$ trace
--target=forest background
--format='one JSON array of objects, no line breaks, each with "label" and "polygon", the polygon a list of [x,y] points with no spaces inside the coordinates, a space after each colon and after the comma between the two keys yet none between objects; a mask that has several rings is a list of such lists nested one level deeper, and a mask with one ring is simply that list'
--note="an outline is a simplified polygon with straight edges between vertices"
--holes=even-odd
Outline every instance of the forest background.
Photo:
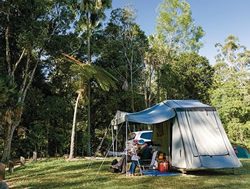
[{"label": "forest background", "polygon": [[[237,36],[229,35],[223,43],[218,43],[214,45],[218,52],[215,65],[211,65],[206,57],[199,55],[199,51],[202,45],[201,39],[206,34],[201,26],[196,25],[192,17],[190,6],[185,0],[163,0],[159,7],[155,34],[147,36],[135,21],[136,15],[132,7],[112,9],[112,0],[46,0],[42,2],[37,0],[0,0],[0,9],[0,157],[3,162],[19,156],[30,157],[33,151],[38,152],[38,157],[61,156],[68,153],[72,156],[81,156],[92,155],[107,148],[111,142],[111,137],[107,136],[99,150],[99,144],[110,126],[110,122],[117,110],[130,112],[139,111],[167,99],[196,99],[216,107],[231,142],[250,147],[250,51],[240,43]],[[119,136],[120,150],[124,142],[124,138]],[[112,12],[106,16],[108,8]],[[144,130],[144,125],[138,127]]]}]

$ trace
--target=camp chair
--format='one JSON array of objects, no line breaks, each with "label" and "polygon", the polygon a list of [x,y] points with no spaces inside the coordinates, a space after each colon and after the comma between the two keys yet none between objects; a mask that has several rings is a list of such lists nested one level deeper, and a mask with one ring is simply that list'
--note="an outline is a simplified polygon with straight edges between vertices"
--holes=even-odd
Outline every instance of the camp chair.
[{"label": "camp chair", "polygon": [[144,171],[147,167],[149,169],[153,169],[156,159],[158,151],[155,151],[155,153],[154,151],[151,159],[141,160],[141,165]]},{"label": "camp chair", "polygon": [[153,169],[155,164],[156,159],[158,151],[157,151],[153,152],[153,153],[151,161],[149,168],[149,169]]}]

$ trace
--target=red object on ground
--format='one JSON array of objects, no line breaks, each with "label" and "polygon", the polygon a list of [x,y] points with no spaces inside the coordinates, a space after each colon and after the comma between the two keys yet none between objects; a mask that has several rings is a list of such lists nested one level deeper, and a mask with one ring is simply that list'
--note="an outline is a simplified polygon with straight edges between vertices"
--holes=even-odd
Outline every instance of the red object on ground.
[{"label": "red object on ground", "polygon": [[168,170],[168,162],[166,161],[162,161],[164,162],[159,162],[158,168],[160,172],[167,172]]}]

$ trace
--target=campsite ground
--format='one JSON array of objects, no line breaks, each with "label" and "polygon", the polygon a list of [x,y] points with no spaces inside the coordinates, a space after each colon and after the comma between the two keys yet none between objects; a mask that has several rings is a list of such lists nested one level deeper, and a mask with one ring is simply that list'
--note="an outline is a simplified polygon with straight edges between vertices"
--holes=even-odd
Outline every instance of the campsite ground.
[{"label": "campsite ground", "polygon": [[250,185],[250,159],[240,159],[244,167],[234,170],[207,171],[197,172],[194,174],[182,175],[167,177],[139,176],[129,177],[119,174],[109,172],[110,159],[105,160],[103,165],[99,171],[100,166],[103,161],[99,160],[92,161],[88,160],[80,159],[76,161],[66,161],[63,159],[43,159],[45,160],[40,160],[35,163],[28,163],[23,167],[18,167],[12,175],[7,174],[7,182],[10,188],[22,189],[26,188],[33,189],[67,189],[69,188],[74,189],[87,188],[91,189],[96,188],[109,189],[120,188],[118,189],[127,188],[134,188],[139,189],[154,188],[161,189],[159,188],[179,189],[186,188],[205,189],[214,188],[237,189],[247,189]]}]

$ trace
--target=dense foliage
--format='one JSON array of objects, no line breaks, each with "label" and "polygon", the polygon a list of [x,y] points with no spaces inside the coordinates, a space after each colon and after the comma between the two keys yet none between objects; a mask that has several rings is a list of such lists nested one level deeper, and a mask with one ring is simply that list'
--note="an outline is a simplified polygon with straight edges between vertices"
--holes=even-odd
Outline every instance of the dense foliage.
[{"label": "dense foliage", "polygon": [[[70,143],[73,155],[83,156],[95,152],[105,133],[116,110],[129,111],[138,111],[151,106],[162,100],[169,99],[197,99],[207,103],[211,103],[217,108],[231,140],[249,146],[249,106],[250,99],[249,68],[250,52],[238,44],[236,38],[231,36],[226,41],[226,45],[216,44],[221,53],[217,56],[218,64],[212,67],[206,58],[199,55],[199,48],[203,45],[200,41],[204,33],[201,27],[194,25],[189,4],[183,0],[164,0],[160,6],[156,34],[151,36],[147,37],[135,20],[136,16],[134,10],[128,7],[111,10],[110,18],[105,21],[105,9],[111,8],[111,0],[82,1],[72,0],[49,0],[45,1],[33,0],[0,0],[0,15],[0,156],[3,161],[20,156],[31,157],[33,151],[37,151],[39,156],[56,156],[70,153]],[[103,150],[111,144],[109,135],[103,143]],[[121,136],[121,142],[125,138]]]},{"label": "dense foliage", "polygon": [[213,80],[213,87],[211,91],[211,101],[214,106],[218,108],[222,121],[226,129],[228,135],[232,142],[244,145],[245,146],[250,147],[250,124],[249,120],[250,116],[250,71],[250,55],[248,50],[243,46],[239,44],[239,40],[234,36],[230,35],[226,39],[224,44],[216,44],[220,52],[217,56],[217,63],[214,68],[215,68],[215,74]]},{"label": "dense foliage", "polygon": [[171,64],[164,65],[162,69],[160,84],[165,92],[167,99],[198,99],[205,103],[209,103],[209,96],[208,91],[211,87],[213,75],[213,68],[209,64],[207,59],[195,53],[189,53],[185,54],[182,54],[175,59]]}]

